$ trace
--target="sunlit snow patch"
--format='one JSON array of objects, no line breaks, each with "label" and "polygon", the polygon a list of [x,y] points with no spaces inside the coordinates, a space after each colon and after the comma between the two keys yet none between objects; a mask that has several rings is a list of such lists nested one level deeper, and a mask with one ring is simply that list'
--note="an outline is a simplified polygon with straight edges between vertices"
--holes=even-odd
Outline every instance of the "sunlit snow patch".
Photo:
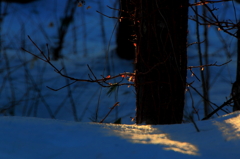
[{"label": "sunlit snow patch", "polygon": [[157,144],[166,146],[162,149],[167,150],[171,150],[185,154],[192,155],[198,155],[198,148],[194,145],[190,143],[186,142],[183,142],[172,140],[168,134],[166,133],[161,132],[159,129],[155,128],[150,125],[132,125],[118,124],[120,125],[114,124],[107,124],[105,128],[109,128],[113,134],[125,139],[133,143],[148,144]]},{"label": "sunlit snow patch", "polygon": [[214,125],[217,125],[219,129],[220,130],[222,131],[224,138],[225,136],[227,141],[232,140],[240,139],[240,114],[236,114],[236,117],[233,117],[220,122],[216,121],[215,120]]}]

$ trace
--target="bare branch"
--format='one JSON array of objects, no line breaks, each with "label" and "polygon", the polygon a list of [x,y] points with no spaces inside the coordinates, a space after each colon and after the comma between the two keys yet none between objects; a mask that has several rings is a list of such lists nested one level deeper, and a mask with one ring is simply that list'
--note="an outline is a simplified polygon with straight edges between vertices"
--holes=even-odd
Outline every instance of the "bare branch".
[{"label": "bare branch", "polygon": [[98,11],[95,11],[98,13],[108,18],[119,19],[118,17],[114,17],[108,16]]},{"label": "bare branch", "polygon": [[[29,35],[28,37],[33,44],[39,51],[43,57],[43,58],[32,53],[32,52],[25,50],[27,49],[22,48],[22,50],[45,62],[49,64],[53,69],[54,67],[54,71],[63,77],[64,77],[68,79],[75,81],[71,83],[70,84],[57,89],[50,88],[49,86],[46,87],[54,91],[57,91],[70,85],[78,81],[87,82],[98,83],[100,86],[105,87],[112,87],[111,83],[108,83],[106,82],[115,78],[122,77],[122,79],[117,83],[119,86],[122,85],[135,85],[132,83],[119,83],[122,82],[124,77],[136,76],[135,75],[134,73],[124,72],[126,73],[121,73],[117,75],[109,77],[103,77],[102,75],[102,78],[98,79],[93,72],[89,65],[87,65],[87,66],[94,78],[92,79],[89,74],[89,79],[78,79],[64,74],[62,71],[64,68],[59,69],[54,66],[51,62],[49,54],[49,50],[48,45],[47,43],[46,46],[48,51],[48,55],[46,56],[44,53],[30,37]],[[101,84],[103,83],[107,84],[105,85]]]},{"label": "bare branch", "polygon": [[201,68],[201,69],[205,67],[211,66],[215,66],[219,67],[227,64],[231,62],[233,60],[229,60],[229,61],[219,65],[218,66],[216,61],[214,64],[209,64],[197,66],[190,66],[186,68],[190,70],[193,68]]},{"label": "bare branch", "polygon": [[217,3],[229,1],[233,1],[231,0],[223,0],[219,1],[201,1],[196,3],[190,4],[188,5],[191,6],[197,6],[209,4]]},{"label": "bare branch", "polygon": [[54,91],[58,91],[73,84],[78,81],[75,81],[62,87],[57,89],[54,89],[48,86],[46,86],[47,88]]}]

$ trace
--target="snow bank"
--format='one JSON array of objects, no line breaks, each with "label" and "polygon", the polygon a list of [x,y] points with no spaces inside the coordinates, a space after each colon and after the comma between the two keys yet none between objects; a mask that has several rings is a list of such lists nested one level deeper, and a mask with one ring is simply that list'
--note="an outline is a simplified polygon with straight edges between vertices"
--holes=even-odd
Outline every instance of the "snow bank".
[{"label": "snow bank", "polygon": [[0,123],[1,127],[0,136],[0,159],[6,159],[64,159],[68,158],[75,159],[97,159],[113,159],[133,158],[144,159],[148,158],[180,159],[197,158],[212,159],[216,158],[220,159],[224,159],[228,158],[235,159],[239,158],[240,132],[240,113],[237,112],[212,120],[196,122],[201,132],[197,132],[192,124],[162,125],[157,126],[145,125],[129,125],[86,123],[81,123],[66,121],[25,117],[0,117]]}]

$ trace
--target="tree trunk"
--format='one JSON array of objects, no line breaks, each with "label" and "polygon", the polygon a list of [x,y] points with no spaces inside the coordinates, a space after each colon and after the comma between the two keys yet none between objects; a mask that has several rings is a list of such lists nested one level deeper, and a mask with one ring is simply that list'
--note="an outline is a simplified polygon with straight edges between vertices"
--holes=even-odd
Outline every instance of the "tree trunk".
[{"label": "tree trunk", "polygon": [[[237,111],[240,110],[240,28],[239,26],[237,33],[238,42],[237,43],[237,67],[236,76],[236,80],[232,87],[232,94],[231,92],[233,99],[234,103],[233,107],[233,111]],[[240,23],[240,22],[238,23],[239,25]]]},{"label": "tree trunk", "polygon": [[79,2],[78,0],[73,0],[75,1],[68,1],[64,11],[64,16],[60,18],[60,25],[58,29],[58,33],[57,38],[58,38],[56,44],[52,49],[53,55],[53,60],[57,60],[61,58],[62,58],[61,52],[64,46],[65,38],[66,35],[68,31],[69,26],[70,26],[74,19],[75,11],[77,7],[76,7]]},{"label": "tree trunk", "polygon": [[188,6],[188,0],[153,0],[149,1],[139,0],[135,0],[134,2],[136,6],[135,26],[136,36],[137,34],[136,58],[135,62],[136,66],[135,74],[136,72],[135,82],[137,106],[136,121],[137,124],[143,123],[150,124],[173,124],[182,122],[184,105],[186,81],[187,57],[186,51],[187,39]]},{"label": "tree trunk", "polygon": [[131,4],[130,0],[120,0],[120,17],[123,17],[119,23],[118,28],[117,37],[117,41],[116,39],[117,45],[116,52],[119,57],[125,59],[129,60],[133,60],[135,56],[135,49],[133,43],[133,24],[134,24],[132,19],[130,17],[132,11],[133,13],[133,8],[135,7]]}]

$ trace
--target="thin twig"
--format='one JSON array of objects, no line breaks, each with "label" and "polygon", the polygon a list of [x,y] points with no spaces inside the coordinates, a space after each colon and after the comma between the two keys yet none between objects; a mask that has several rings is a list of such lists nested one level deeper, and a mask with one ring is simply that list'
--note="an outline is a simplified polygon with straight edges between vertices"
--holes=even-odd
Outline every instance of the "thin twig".
[{"label": "thin twig", "polygon": [[114,17],[108,16],[98,11],[95,11],[98,13],[108,18],[119,19],[118,17]]},{"label": "thin twig", "polygon": [[187,67],[187,69],[198,68],[202,68],[210,66],[215,66],[219,67],[227,64],[231,62],[233,60],[230,60],[222,64],[219,65],[218,66],[216,61],[214,64],[209,64],[197,66],[191,66]]},{"label": "thin twig", "polygon": [[117,102],[112,106],[114,107],[111,107],[109,111],[106,115],[99,123],[103,123],[103,122],[108,116],[115,107],[119,105],[119,102]]},{"label": "thin twig", "polygon": [[207,120],[208,119],[218,111],[223,108],[223,107],[232,103],[233,99],[234,98],[231,98],[225,102],[220,106],[209,114],[201,120]]}]

